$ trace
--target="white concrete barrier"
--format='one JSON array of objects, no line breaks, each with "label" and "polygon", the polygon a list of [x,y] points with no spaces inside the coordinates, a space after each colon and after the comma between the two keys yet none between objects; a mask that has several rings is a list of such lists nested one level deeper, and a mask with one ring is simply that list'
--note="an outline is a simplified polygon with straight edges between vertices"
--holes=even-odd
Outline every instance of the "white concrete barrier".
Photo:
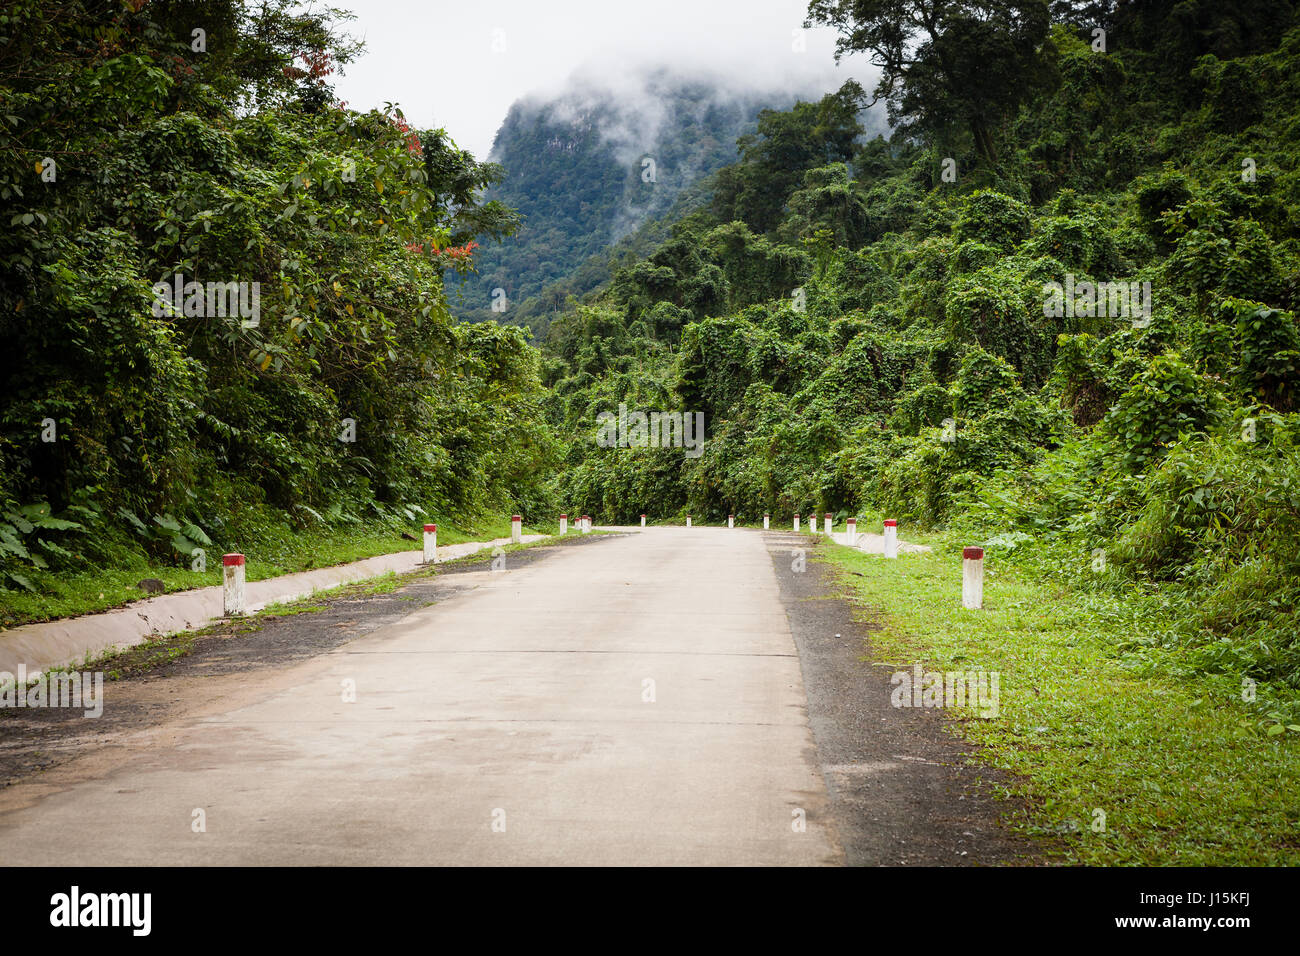
[{"label": "white concrete barrier", "polygon": [[983,568],[984,550],[979,547],[965,547],[963,551],[962,607],[968,609],[982,609],[983,583]]},{"label": "white concrete barrier", "polygon": [[568,517],[566,513],[562,513],[559,517],[559,532],[561,536],[567,534]]},{"label": "white concrete barrier", "polygon": [[640,525],[643,529],[646,525],[646,515],[641,513],[640,518]]},{"label": "white concrete barrier", "polygon": [[511,517],[511,543],[522,543],[522,539],[521,516],[516,514]]},{"label": "white concrete barrier", "polygon": [[770,515],[766,512],[763,517],[763,526],[764,530],[769,530],[769,523]]},{"label": "white concrete barrier", "polygon": [[692,518],[689,514],[685,516],[686,527],[688,528],[692,527]]},{"label": "white concrete barrier", "polygon": [[590,517],[585,514],[581,516],[580,522],[581,534],[588,534],[591,528],[590,521]]},{"label": "white concrete barrier", "polygon": [[857,536],[856,517],[849,517],[846,522],[847,544],[852,547],[856,545]]},{"label": "white concrete barrier", "polygon": [[832,514],[825,514],[824,531],[830,537],[833,533],[834,520]]},{"label": "white concrete barrier", "polygon": [[796,533],[800,531],[800,513],[795,513],[793,517],[793,529]]},{"label": "white concrete barrier", "polygon": [[734,515],[728,515],[728,528],[734,528]]},{"label": "white concrete barrier", "polygon": [[428,564],[437,562],[437,524],[425,524],[423,528],[423,559],[424,563]]},{"label": "white concrete barrier", "polygon": [[884,556],[887,558],[897,558],[898,554],[897,533],[897,521],[894,519],[886,519],[884,522]]},{"label": "white concrete barrier", "polygon": [[227,617],[244,615],[245,611],[245,556],[239,552],[223,555],[223,614]]}]

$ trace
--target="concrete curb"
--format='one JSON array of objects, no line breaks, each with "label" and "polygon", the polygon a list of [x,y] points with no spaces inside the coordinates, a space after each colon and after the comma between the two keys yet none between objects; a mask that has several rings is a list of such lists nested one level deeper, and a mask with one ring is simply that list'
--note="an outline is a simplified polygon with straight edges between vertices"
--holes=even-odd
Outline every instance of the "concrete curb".
[{"label": "concrete curb", "polygon": [[[855,544],[849,546],[847,533],[835,532],[830,536],[836,543],[857,548],[869,553],[885,554],[885,539],[883,534],[877,534],[859,531],[856,536],[857,540]],[[899,553],[929,553],[932,549],[928,546],[909,543],[899,539],[897,545]]]},{"label": "concrete curb", "polygon": [[[153,637],[202,627],[223,616],[223,586],[219,585],[168,594],[137,602],[113,610],[17,627],[0,632],[0,671],[16,673],[21,662],[26,668],[29,678],[52,667],[75,666],[114,647],[129,648]],[[297,599],[338,585],[382,575],[390,571],[401,573],[413,571],[423,565],[422,549],[377,556],[346,564],[284,575],[246,584],[247,611],[252,612],[271,604]],[[487,548],[511,544],[509,536],[485,542],[470,542],[438,548],[439,561],[453,560]],[[545,535],[525,535],[522,539],[525,543],[542,539]]]}]

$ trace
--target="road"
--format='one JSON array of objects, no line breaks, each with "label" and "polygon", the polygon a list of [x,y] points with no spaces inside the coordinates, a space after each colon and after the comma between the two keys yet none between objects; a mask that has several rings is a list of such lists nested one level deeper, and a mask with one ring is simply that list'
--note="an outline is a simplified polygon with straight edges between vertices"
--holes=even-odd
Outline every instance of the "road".
[{"label": "road", "polygon": [[170,720],[123,736],[108,747],[6,789],[0,799],[0,862],[79,864],[832,865],[844,863],[810,725],[798,653],[763,534],[741,528],[651,528],[584,547],[560,548],[543,560],[460,576],[464,587],[442,600],[301,662],[235,680]]}]

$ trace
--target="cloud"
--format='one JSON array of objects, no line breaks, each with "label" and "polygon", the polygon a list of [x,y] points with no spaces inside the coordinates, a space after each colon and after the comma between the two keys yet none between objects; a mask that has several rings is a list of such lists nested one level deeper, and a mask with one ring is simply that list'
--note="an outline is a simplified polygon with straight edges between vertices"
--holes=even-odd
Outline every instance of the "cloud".
[{"label": "cloud", "polygon": [[602,135],[616,147],[620,160],[631,162],[654,145],[667,115],[668,94],[688,84],[698,84],[710,91],[708,99],[699,103],[699,109],[728,102],[746,106],[758,102],[781,102],[794,99],[816,100],[854,75],[805,60],[779,65],[759,73],[716,61],[698,62],[681,56],[680,51],[671,62],[649,57],[623,58],[618,62],[593,60],[578,67],[563,82],[538,87],[520,98],[518,105],[525,112],[545,106],[551,110],[551,118],[560,123],[577,124],[597,110],[616,103],[617,116],[602,123]]},{"label": "cloud", "polygon": [[558,0],[554,3],[517,0],[419,6],[404,0],[354,0],[352,32],[367,41],[368,52],[337,83],[338,96],[360,110],[389,101],[399,103],[415,126],[443,126],[460,145],[483,157],[512,102],[528,97],[547,98],[584,85],[642,98],[641,118],[654,120],[653,104],[644,98],[645,76],[659,66],[683,76],[695,76],[733,91],[786,91],[811,99],[837,88],[851,76],[870,90],[876,73],[861,57],[835,64],[833,31],[800,29],[807,8],[804,0],[666,0],[620,5],[603,0]]}]

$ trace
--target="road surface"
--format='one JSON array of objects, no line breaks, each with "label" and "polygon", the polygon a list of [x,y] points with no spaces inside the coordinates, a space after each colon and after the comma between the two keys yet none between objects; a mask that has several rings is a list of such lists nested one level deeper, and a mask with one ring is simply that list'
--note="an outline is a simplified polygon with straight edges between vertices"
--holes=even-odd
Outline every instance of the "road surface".
[{"label": "road surface", "polygon": [[[844,863],[812,734],[798,655],[764,535],[745,528],[652,528],[582,547],[557,549],[543,560],[460,576],[463,587],[445,599],[300,663],[224,680],[219,698],[205,697],[173,719],[134,732],[0,793],[0,862],[11,864],[400,864],[831,865]],[[108,684],[105,707],[112,708],[114,684]]]}]

